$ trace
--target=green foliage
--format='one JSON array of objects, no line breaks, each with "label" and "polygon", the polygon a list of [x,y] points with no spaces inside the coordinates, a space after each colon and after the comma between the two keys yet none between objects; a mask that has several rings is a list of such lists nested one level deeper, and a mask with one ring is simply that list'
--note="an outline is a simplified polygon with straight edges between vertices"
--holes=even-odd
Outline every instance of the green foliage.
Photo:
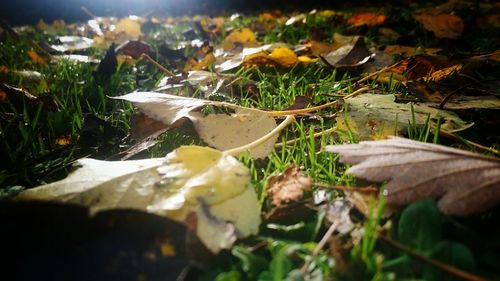
[{"label": "green foliage", "polygon": [[442,222],[442,218],[438,208],[434,200],[430,199],[423,199],[425,200],[418,201],[405,208],[401,214],[398,226],[398,240],[409,247],[422,251],[430,250],[442,237],[442,232],[441,228]]}]

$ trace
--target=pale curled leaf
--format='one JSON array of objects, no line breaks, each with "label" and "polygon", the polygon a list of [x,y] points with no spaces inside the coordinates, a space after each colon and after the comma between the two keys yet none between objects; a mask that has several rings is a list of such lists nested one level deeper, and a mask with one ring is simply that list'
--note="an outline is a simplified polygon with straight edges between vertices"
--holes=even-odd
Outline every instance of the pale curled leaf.
[{"label": "pale curled leaf", "polygon": [[[242,107],[227,103],[204,100],[159,93],[149,92],[136,92],[115,98],[131,101],[139,108],[139,110],[150,117],[162,122],[167,125],[171,125],[182,118],[187,118],[192,121],[195,129],[198,133],[201,139],[209,145],[221,150],[227,150],[247,144],[260,138],[276,128],[276,120],[267,112],[255,109]],[[250,155],[255,158],[262,158],[267,156],[273,149],[278,136],[276,135],[260,146],[250,149]],[[229,109],[233,113],[215,113],[206,115],[200,112],[201,107],[209,105],[220,108]]]},{"label": "pale curled leaf", "polygon": [[439,207],[443,213],[452,215],[465,216],[484,211],[500,202],[500,160],[493,158],[489,158],[476,154],[439,145],[423,143],[402,138],[393,137],[387,140],[379,141],[369,141],[352,144],[327,146],[326,151],[340,153],[342,163],[355,164],[347,172],[368,180],[378,182],[387,181],[387,200],[390,205],[405,205],[424,197],[440,198]]},{"label": "pale curled leaf", "polygon": [[[76,204],[88,207],[91,213],[112,209],[131,208],[163,216],[186,223],[194,215],[196,232],[205,245],[214,252],[230,247],[236,238],[257,233],[260,219],[257,197],[250,183],[249,169],[233,157],[210,148],[194,146],[183,146],[172,152],[164,159],[155,159],[128,161],[103,161],[91,159],[83,159],[78,161],[82,167],[63,180],[22,192],[16,199],[23,200],[49,200]],[[241,213],[242,206],[245,211]]]},{"label": "pale curled leaf", "polygon": [[302,175],[299,167],[292,164],[282,173],[277,176],[273,177],[269,180],[269,185],[267,191],[268,196],[272,197],[273,204],[279,207],[284,204],[289,202],[296,201],[302,198],[304,191],[310,190],[312,186],[312,178]]}]

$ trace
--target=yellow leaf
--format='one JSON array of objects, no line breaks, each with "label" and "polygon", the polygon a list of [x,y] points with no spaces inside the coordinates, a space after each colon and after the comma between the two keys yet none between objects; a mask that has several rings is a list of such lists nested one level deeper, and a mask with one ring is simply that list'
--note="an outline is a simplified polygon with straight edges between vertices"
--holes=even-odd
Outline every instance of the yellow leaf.
[{"label": "yellow leaf", "polygon": [[203,18],[200,22],[202,29],[206,32],[211,34],[215,34],[220,33],[223,27],[225,20],[223,17],[217,17],[215,18]]},{"label": "yellow leaf", "polygon": [[298,59],[299,62],[306,64],[314,63],[318,60],[316,58],[312,58],[308,56],[299,56]]},{"label": "yellow leaf", "polygon": [[184,68],[184,71],[190,71],[201,70],[205,69],[217,60],[213,54],[214,53],[208,53],[203,59],[199,61],[195,58],[192,58],[187,61]]},{"label": "yellow leaf", "polygon": [[225,39],[221,46],[224,50],[229,50],[233,49],[236,45],[241,45],[245,47],[252,47],[257,45],[257,42],[256,37],[252,30],[248,28],[243,28],[241,29],[232,31]]},{"label": "yellow leaf", "polygon": [[323,10],[317,13],[318,16],[327,17],[331,17],[337,15],[337,13],[333,10]]},{"label": "yellow leaf", "polygon": [[142,35],[141,30],[141,24],[136,20],[135,20],[128,18],[123,18],[116,24],[115,31],[116,33],[120,33],[122,32],[126,34],[132,38],[133,39],[137,40]]},{"label": "yellow leaf", "polygon": [[293,51],[288,48],[282,47],[278,47],[271,52],[270,57],[271,59],[280,65],[284,67],[290,67],[298,63],[298,59],[296,55]]},{"label": "yellow leaf", "polygon": [[[170,153],[164,158],[124,161],[103,161],[86,158],[78,160],[81,167],[63,180],[31,189],[20,194],[17,199],[24,200],[49,200],[87,206],[92,214],[105,210],[129,208],[155,214],[186,223],[190,216],[195,215],[196,220],[194,228],[201,241],[215,254],[222,249],[230,248],[235,240],[258,232],[260,221],[260,213],[258,200],[254,187],[250,184],[250,170],[235,158],[210,148],[195,146],[183,146]],[[176,254],[174,247],[167,242],[161,245],[162,256],[172,256]]]},{"label": "yellow leaf", "polygon": [[256,53],[245,56],[243,60],[242,64],[245,68],[249,68],[263,66],[270,67],[274,65],[274,61],[270,58],[269,54],[265,51],[261,51]]}]

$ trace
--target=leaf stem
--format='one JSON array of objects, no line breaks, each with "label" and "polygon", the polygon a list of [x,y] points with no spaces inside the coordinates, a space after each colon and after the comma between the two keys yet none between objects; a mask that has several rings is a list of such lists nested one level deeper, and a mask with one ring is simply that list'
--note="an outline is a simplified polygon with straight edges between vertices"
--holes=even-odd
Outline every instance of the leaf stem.
[{"label": "leaf stem", "polygon": [[169,70],[164,67],[155,60],[148,55],[142,52],[141,57],[142,58],[148,61],[154,65],[156,67],[166,74],[170,76],[175,76],[175,74]]},{"label": "leaf stem", "polygon": [[[337,100],[321,105],[313,107],[302,109],[293,110],[277,111],[273,111],[269,112],[272,116],[276,117],[277,116],[292,115],[303,114],[317,111],[327,107],[329,107],[337,104],[342,99],[337,99]],[[360,94],[369,90],[371,88],[367,87],[363,87],[344,97],[342,98],[345,99],[350,98]]]},{"label": "leaf stem", "polygon": [[280,124],[270,132],[258,139],[252,142],[239,147],[238,147],[223,151],[223,154],[236,156],[243,152],[258,146],[262,144],[267,141],[276,134],[277,134],[286,127],[286,126],[295,121],[295,117],[292,115],[288,115],[282,123]]}]

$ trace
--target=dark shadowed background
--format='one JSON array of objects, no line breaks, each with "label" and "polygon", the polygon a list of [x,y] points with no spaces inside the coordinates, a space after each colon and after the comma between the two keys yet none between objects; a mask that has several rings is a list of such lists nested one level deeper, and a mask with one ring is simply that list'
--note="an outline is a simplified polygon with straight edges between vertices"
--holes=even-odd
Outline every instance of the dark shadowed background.
[{"label": "dark shadowed background", "polygon": [[[82,5],[97,16],[115,16],[120,17],[132,14],[143,16],[153,13],[160,13],[166,15],[199,14],[217,15],[234,12],[256,11],[264,9],[279,9],[283,11],[299,9],[329,8],[341,5],[355,5],[363,1],[356,1],[300,0],[225,0],[14,0],[0,0],[0,18],[14,25],[37,23],[41,19],[50,22],[56,19],[63,19],[67,21],[80,21],[89,19],[88,15],[81,10]],[[365,5],[374,5],[373,1],[364,1]],[[374,1],[380,3],[384,1]]]}]

